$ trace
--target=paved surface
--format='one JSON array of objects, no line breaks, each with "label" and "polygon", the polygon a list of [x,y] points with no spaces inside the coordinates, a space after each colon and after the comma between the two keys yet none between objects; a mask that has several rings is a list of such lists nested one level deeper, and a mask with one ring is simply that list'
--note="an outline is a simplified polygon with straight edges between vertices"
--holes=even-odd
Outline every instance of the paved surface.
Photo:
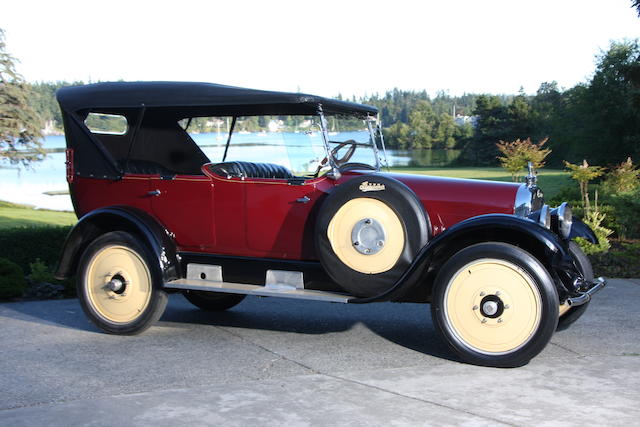
[{"label": "paved surface", "polygon": [[640,416],[640,280],[612,280],[578,323],[568,330],[556,334],[548,347],[527,366],[515,369],[482,368],[458,363],[437,338],[429,317],[428,306],[413,304],[381,304],[358,306],[251,297],[229,312],[217,314],[200,312],[178,295],[173,295],[162,321],[143,334],[132,338],[99,333],[85,318],[76,300],[0,304],[0,426],[139,425],[149,426],[222,424],[229,425],[431,425],[454,424],[489,425],[636,425]]}]

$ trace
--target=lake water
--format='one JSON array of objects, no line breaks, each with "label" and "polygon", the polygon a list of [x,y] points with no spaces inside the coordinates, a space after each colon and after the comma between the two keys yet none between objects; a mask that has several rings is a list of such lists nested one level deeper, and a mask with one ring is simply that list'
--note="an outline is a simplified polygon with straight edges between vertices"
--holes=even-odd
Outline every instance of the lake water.
[{"label": "lake water", "polygon": [[[48,195],[44,192],[63,192],[69,190],[66,181],[64,152],[48,153],[43,161],[35,163],[28,169],[14,167],[0,163],[0,200],[29,205],[39,208],[58,210],[73,210],[71,201],[68,195]],[[234,146],[233,157],[249,161],[259,162],[274,158],[274,151],[282,150],[282,156],[294,161],[291,150],[285,152],[284,147],[266,133],[256,138],[257,134],[234,135],[234,143],[252,144]],[[390,166],[445,166],[455,159],[459,153],[455,150],[417,150],[411,151],[387,150],[387,159]],[[215,134],[192,135],[198,144],[207,144],[202,150],[213,160],[221,158],[225,142],[224,138],[216,138]],[[47,149],[64,149],[66,145],[64,135],[46,136],[43,146]],[[259,145],[254,145],[257,139],[267,142]],[[299,135],[289,135],[295,139]],[[300,134],[300,139],[304,138],[304,134]]]}]

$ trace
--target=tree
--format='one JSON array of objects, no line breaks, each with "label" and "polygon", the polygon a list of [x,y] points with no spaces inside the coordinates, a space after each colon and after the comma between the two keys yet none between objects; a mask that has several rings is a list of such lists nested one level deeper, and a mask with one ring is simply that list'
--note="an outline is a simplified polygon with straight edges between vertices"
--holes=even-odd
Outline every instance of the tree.
[{"label": "tree", "polygon": [[570,174],[571,178],[579,183],[582,199],[584,209],[587,214],[590,212],[590,205],[588,189],[588,183],[592,180],[604,174],[604,168],[597,166],[590,166],[585,159],[581,165],[573,164],[566,161],[564,163]]},{"label": "tree", "polygon": [[502,167],[510,172],[512,177],[512,181],[517,182],[521,173],[527,166],[530,161],[536,170],[545,166],[544,159],[551,153],[551,149],[542,149],[543,145],[547,142],[548,138],[544,138],[537,144],[532,143],[530,137],[525,140],[516,139],[512,142],[499,141],[496,145],[503,156],[498,157],[502,165]]},{"label": "tree", "polygon": [[32,94],[21,75],[15,69],[16,59],[5,51],[5,44],[4,31],[0,28],[0,157],[7,159],[12,163],[27,165],[33,161],[43,160],[45,153],[42,147],[41,137],[42,120],[28,102]]},{"label": "tree", "polygon": [[411,112],[409,116],[409,124],[413,133],[413,137],[412,148],[427,148],[425,149],[432,148],[433,140],[433,129],[436,121],[436,117],[431,106],[430,102],[422,100],[418,102],[415,108]]},{"label": "tree", "polygon": [[639,18],[640,16],[640,0],[632,0],[632,7],[635,8],[636,8]]}]

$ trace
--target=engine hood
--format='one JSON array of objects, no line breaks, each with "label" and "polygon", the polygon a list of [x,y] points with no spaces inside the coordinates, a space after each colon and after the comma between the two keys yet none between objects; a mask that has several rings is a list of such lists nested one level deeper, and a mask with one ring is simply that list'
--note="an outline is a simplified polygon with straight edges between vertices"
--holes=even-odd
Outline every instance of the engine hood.
[{"label": "engine hood", "polygon": [[514,205],[517,191],[522,184],[492,181],[452,178],[413,174],[385,173],[386,176],[392,177],[404,183],[415,192],[425,208],[431,221],[433,234],[438,234],[457,223],[474,216],[493,213],[514,214]]}]

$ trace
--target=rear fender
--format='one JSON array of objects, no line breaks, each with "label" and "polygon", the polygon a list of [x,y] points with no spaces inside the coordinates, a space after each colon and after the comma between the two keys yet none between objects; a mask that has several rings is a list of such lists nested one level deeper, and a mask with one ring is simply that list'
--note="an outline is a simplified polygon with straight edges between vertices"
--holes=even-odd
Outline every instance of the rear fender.
[{"label": "rear fender", "polygon": [[62,279],[73,275],[77,269],[79,260],[86,247],[96,238],[105,233],[113,231],[126,231],[138,236],[156,257],[165,282],[177,278],[181,277],[180,265],[177,257],[175,244],[168,231],[151,216],[145,212],[135,208],[120,206],[115,206],[97,209],[83,216],[73,228],[67,237],[55,274],[55,278]]}]

